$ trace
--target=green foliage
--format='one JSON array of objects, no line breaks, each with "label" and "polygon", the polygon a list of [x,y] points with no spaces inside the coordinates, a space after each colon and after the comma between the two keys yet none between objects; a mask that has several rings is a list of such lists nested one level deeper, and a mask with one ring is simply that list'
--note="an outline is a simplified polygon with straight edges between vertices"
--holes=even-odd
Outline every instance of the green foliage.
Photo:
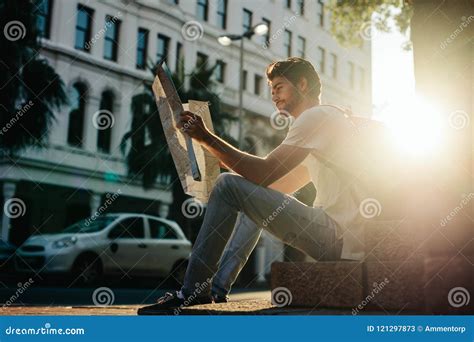
[{"label": "green foliage", "polygon": [[[376,0],[352,1],[330,0],[327,6],[331,13],[331,32],[341,45],[348,47],[355,46],[361,46],[363,42],[364,32],[365,27],[372,23],[375,28],[383,32],[390,32],[393,27],[399,30],[402,34],[406,34],[410,24],[410,20],[413,14],[413,5],[408,2],[400,0]],[[408,41],[404,47],[408,50],[411,46]]]},{"label": "green foliage", "polygon": [[0,1],[0,28],[11,27],[10,35],[3,33],[0,37],[0,49],[2,53],[0,59],[0,129],[4,129],[0,135],[0,148],[3,152],[12,153],[30,146],[41,147],[43,142],[49,131],[49,127],[55,118],[54,111],[67,102],[67,97],[62,80],[45,59],[39,57],[40,43],[38,32],[36,27],[37,11],[36,2],[27,0]]}]

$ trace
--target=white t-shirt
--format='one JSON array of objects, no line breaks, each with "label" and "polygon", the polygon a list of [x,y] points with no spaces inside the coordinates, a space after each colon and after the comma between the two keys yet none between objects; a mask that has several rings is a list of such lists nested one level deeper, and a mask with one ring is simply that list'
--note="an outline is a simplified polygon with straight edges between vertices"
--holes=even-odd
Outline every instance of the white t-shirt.
[{"label": "white t-shirt", "polygon": [[304,148],[310,148],[311,152],[302,164],[307,167],[312,181],[316,187],[317,193],[313,206],[320,207],[338,224],[337,237],[343,237],[343,248],[341,258],[346,259],[359,260],[364,257],[364,246],[363,225],[364,221],[359,211],[360,203],[367,197],[365,189],[357,177],[361,174],[361,159],[356,147],[355,128],[351,122],[347,119],[341,111],[333,107],[323,105],[310,108],[303,112],[292,124],[285,139],[281,144],[296,146]]}]

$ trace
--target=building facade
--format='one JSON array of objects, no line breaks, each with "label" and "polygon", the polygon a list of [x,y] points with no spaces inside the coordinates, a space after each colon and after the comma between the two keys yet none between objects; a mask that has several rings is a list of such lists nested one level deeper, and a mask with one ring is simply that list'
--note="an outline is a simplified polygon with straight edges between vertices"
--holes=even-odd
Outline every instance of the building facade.
[{"label": "building facade", "polygon": [[[4,158],[0,164],[4,204],[20,199],[25,208],[23,215],[16,217],[4,211],[2,221],[2,237],[19,244],[31,233],[59,230],[78,219],[92,215],[114,193],[120,193],[114,204],[114,210],[144,212],[156,214],[173,200],[169,187],[170,179],[160,179],[152,189],[144,191],[138,179],[128,176],[124,157],[119,148],[120,141],[131,125],[131,98],[143,91],[143,79],[152,79],[146,63],[165,60],[172,70],[187,75],[198,66],[206,63],[211,66],[216,64],[213,89],[220,97],[224,111],[238,114],[240,42],[224,47],[216,39],[223,34],[241,34],[260,23],[268,24],[269,32],[263,36],[255,36],[244,41],[243,84],[243,104],[244,110],[243,135],[247,149],[264,156],[284,137],[285,131],[271,123],[274,110],[265,77],[265,68],[271,61],[293,56],[301,56],[313,62],[322,79],[322,102],[348,106],[355,112],[367,115],[371,113],[371,45],[369,40],[360,48],[346,49],[340,46],[330,34],[330,14],[322,0],[258,0],[44,0],[41,5],[42,53],[66,83],[70,102],[57,116],[46,147],[40,150],[26,150],[14,159]],[[265,233],[258,248],[257,271],[261,279],[269,270],[270,261],[283,259],[283,245]],[[104,130],[97,128],[97,115],[107,112],[114,125]],[[238,124],[234,124],[230,133],[238,136]]]}]

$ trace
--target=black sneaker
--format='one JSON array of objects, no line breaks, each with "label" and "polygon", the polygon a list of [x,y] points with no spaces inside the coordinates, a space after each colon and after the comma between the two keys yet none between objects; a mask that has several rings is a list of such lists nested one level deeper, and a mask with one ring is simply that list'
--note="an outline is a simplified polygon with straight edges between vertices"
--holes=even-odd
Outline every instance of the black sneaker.
[{"label": "black sneaker", "polygon": [[167,314],[170,310],[194,305],[204,304],[208,304],[213,303],[213,299],[211,296],[207,297],[189,297],[184,299],[178,298],[178,290],[173,293],[168,292],[157,300],[157,304],[146,306],[138,309],[137,314],[140,315],[146,315]]},{"label": "black sneaker", "polygon": [[215,304],[216,303],[226,303],[230,300],[229,296],[225,295],[223,296],[215,294],[212,295]]}]

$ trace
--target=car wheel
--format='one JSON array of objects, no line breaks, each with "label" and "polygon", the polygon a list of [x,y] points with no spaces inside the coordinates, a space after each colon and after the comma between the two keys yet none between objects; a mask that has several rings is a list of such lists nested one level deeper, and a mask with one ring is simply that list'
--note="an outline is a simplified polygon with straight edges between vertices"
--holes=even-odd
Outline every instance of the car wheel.
[{"label": "car wheel", "polygon": [[94,285],[98,283],[102,276],[102,266],[100,261],[97,256],[88,255],[79,257],[76,261],[73,268],[73,281],[77,284],[81,286],[90,286]]},{"label": "car wheel", "polygon": [[179,288],[183,285],[184,280],[188,264],[188,260],[180,260],[174,265],[173,269],[170,274],[170,278],[172,281],[173,285]]}]

